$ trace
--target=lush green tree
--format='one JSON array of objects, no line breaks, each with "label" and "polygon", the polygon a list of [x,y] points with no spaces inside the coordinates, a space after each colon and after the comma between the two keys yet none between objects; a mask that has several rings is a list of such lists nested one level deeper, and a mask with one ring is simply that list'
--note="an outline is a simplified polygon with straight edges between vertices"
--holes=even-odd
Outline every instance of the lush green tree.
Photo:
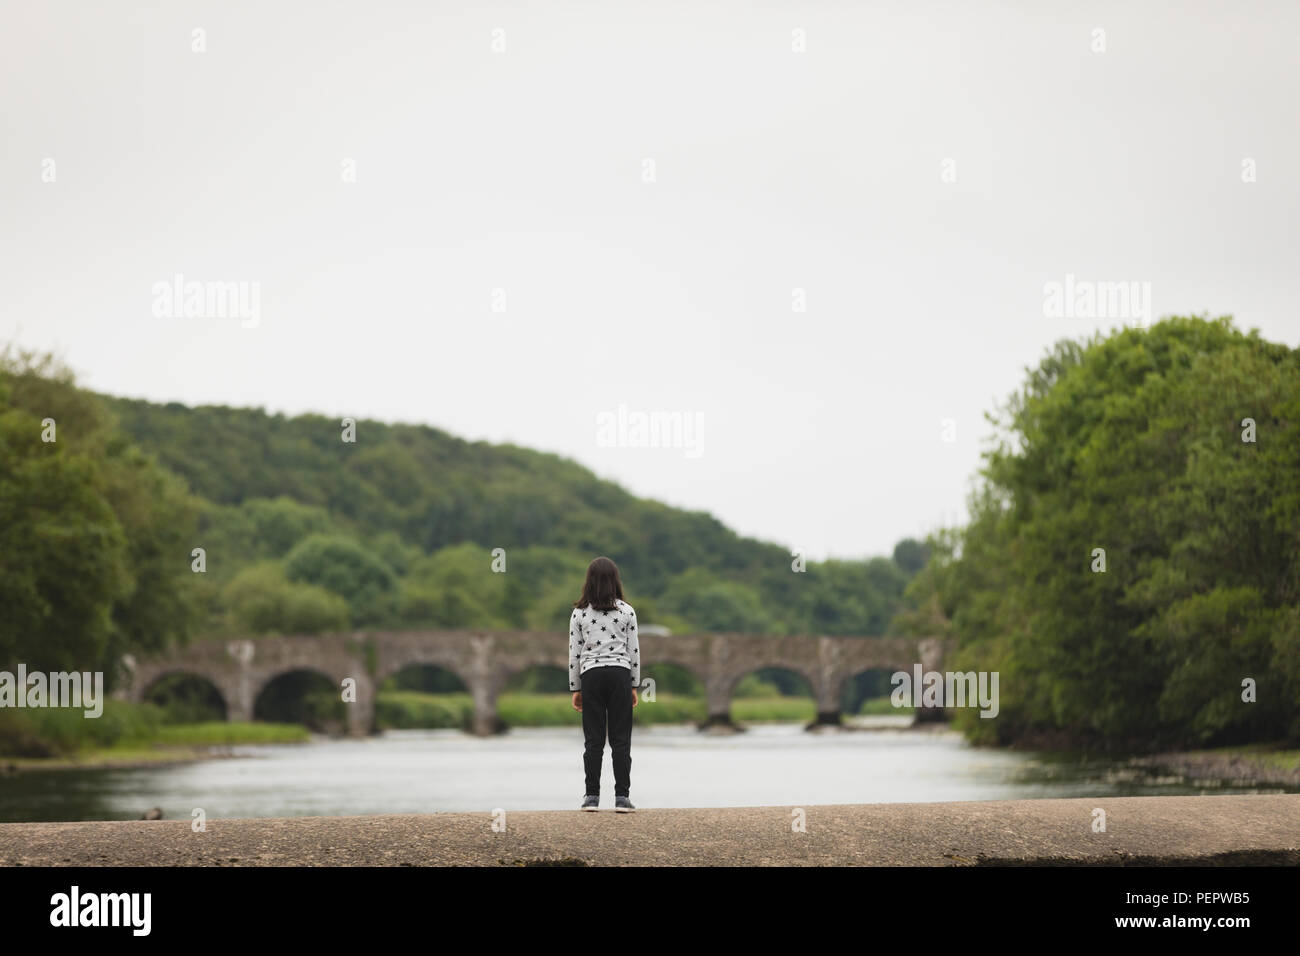
[{"label": "lush green tree", "polygon": [[[113,634],[112,608],[131,592],[125,536],[103,492],[103,474],[93,459],[68,450],[71,436],[63,443],[42,443],[42,418],[10,406],[0,408],[0,607],[0,662],[25,662],[32,670],[93,669],[99,666]],[[0,382],[0,407],[7,403],[6,387]]]},{"label": "lush green tree", "polygon": [[505,604],[506,580],[511,570],[508,558],[505,573],[492,570],[493,557],[488,550],[470,543],[446,548],[416,561],[403,583],[399,615],[405,624],[441,627],[512,627]]},{"label": "lush green tree", "polygon": [[343,631],[349,627],[349,606],[344,597],[323,587],[289,580],[280,564],[273,562],[264,562],[243,568],[222,591],[222,602],[226,615],[224,631],[233,636],[317,634]]},{"label": "lush green tree", "polygon": [[875,558],[864,561],[830,561],[809,563],[805,572],[793,576],[801,579],[801,588],[793,606],[795,616],[787,630],[817,634],[879,635],[885,633],[892,618],[902,606],[908,576],[891,559]]},{"label": "lush green tree", "polygon": [[[986,457],[982,485],[971,501],[972,522],[954,541],[938,545],[910,595],[913,615],[940,608],[961,643],[960,663],[1001,672],[1002,713],[995,722],[958,714],[972,735],[1008,741],[1049,733],[1099,745],[1140,747],[1279,737],[1300,731],[1294,660],[1299,538],[1297,523],[1300,355],[1234,328],[1229,320],[1171,319],[1151,327],[1056,346],[994,419],[1001,439]],[[1244,680],[1258,683],[1258,702],[1242,702]]]},{"label": "lush green tree", "polygon": [[285,573],[289,581],[315,585],[340,596],[346,601],[353,624],[361,626],[378,625],[390,622],[394,614],[398,580],[392,569],[354,539],[340,535],[317,534],[300,541],[284,558]]},{"label": "lush green tree", "polygon": [[128,652],[152,652],[187,638],[198,621],[200,588],[190,568],[190,550],[194,546],[196,505],[181,484],[129,441],[99,397],[78,388],[71,373],[51,357],[5,349],[0,356],[0,591],[6,611],[0,633],[0,655],[47,669],[69,668],[104,670],[111,684],[119,657]]},{"label": "lush green tree", "polygon": [[893,551],[893,561],[904,574],[911,576],[919,572],[924,566],[928,558],[928,548],[926,544],[910,537],[897,542]]},{"label": "lush green tree", "polygon": [[132,588],[113,607],[115,627],[107,652],[110,661],[128,652],[151,654],[186,640],[201,623],[202,575],[192,569],[192,551],[197,545],[196,524],[198,506],[179,479],[157,467],[153,460],[123,440],[114,442],[105,461],[105,497],[113,508],[125,536]]},{"label": "lush green tree", "polygon": [[753,634],[763,634],[772,632],[772,619],[764,609],[760,597],[754,588],[741,582],[724,579],[701,568],[693,568],[685,571],[670,581],[660,601],[661,606],[691,623],[692,629],[704,632],[734,631]]},{"label": "lush green tree", "polygon": [[269,557],[280,557],[286,554],[298,543],[308,536],[333,531],[332,522],[327,511],[321,507],[305,505],[285,496],[279,496],[273,499],[251,499],[242,503],[241,510],[246,513],[258,547]]}]

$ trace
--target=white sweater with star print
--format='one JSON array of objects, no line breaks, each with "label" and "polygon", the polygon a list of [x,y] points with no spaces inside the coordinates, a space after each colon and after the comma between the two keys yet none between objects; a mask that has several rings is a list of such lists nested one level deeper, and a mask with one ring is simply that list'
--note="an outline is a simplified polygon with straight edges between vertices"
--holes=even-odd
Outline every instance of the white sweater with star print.
[{"label": "white sweater with star print", "polygon": [[580,675],[590,668],[604,666],[622,666],[630,670],[630,684],[635,687],[640,681],[639,646],[635,610],[623,600],[617,600],[614,610],[601,611],[591,607],[574,608],[571,615],[569,645],[569,685],[571,691],[581,691]]}]

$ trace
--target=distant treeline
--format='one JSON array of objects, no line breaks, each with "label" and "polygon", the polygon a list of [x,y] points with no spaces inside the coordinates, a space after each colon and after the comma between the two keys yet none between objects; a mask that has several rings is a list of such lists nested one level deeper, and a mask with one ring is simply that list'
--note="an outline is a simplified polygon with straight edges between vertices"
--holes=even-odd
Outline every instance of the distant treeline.
[{"label": "distant treeline", "polygon": [[786,548],[738,536],[712,517],[638,498],[567,459],[516,447],[466,442],[432,428],[359,421],[347,443],[340,420],[316,415],[288,417],[247,409],[169,405],[105,397],[81,390],[53,358],[7,351],[0,363],[0,519],[0,597],[12,611],[0,626],[0,660],[24,660],[32,667],[111,668],[124,652],[147,652],[188,637],[317,633],[360,627],[517,627],[562,632],[589,559],[600,553],[616,559],[641,620],[684,631],[767,633],[883,634],[900,606],[906,584],[925,563],[925,545],[907,539],[886,559],[809,562],[804,573],[793,573]]}]

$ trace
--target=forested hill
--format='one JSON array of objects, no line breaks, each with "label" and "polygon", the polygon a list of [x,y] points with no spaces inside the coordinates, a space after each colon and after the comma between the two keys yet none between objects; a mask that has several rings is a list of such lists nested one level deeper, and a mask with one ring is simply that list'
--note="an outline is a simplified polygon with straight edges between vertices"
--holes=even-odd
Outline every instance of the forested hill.
[{"label": "forested hill", "polygon": [[[886,630],[909,579],[924,562],[923,546],[902,541],[892,557],[860,561],[809,562],[805,573],[793,573],[790,554],[781,546],[740,537],[711,516],[640,499],[567,459],[510,445],[465,441],[430,427],[357,421],[354,442],[343,442],[341,420],[317,415],[286,417],[252,409],[168,405],[101,396],[126,436],[187,484],[199,501],[196,545],[206,550],[204,629],[211,632],[284,633],[356,626],[510,626],[562,629],[587,561],[599,553],[616,559],[643,620],[688,630],[733,630],[754,633],[880,634]],[[505,549],[506,574],[492,573],[492,551]]]},{"label": "forested hill", "polygon": [[160,405],[143,401],[108,398],[124,430],[170,470],[184,478],[196,494],[215,505],[234,505],[282,496],[327,512],[339,527],[364,536],[392,531],[408,544],[428,553],[469,540],[489,548],[543,545],[580,551],[617,551],[627,577],[642,589],[660,590],[677,571],[696,565],[741,572],[767,564],[788,564],[780,547],[738,537],[707,514],[686,512],[635,497],[569,460],[513,446],[465,441],[428,426],[391,425],[366,419],[357,424],[355,444],[342,441],[340,420],[314,415],[287,417],[254,409]]}]

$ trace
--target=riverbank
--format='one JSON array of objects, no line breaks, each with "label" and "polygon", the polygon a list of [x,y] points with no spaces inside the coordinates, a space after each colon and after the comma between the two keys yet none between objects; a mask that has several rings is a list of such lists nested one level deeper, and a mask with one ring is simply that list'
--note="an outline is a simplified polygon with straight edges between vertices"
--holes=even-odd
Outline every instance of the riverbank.
[{"label": "riverbank", "polygon": [[1176,776],[1189,782],[1228,786],[1275,786],[1293,789],[1300,788],[1300,750],[1289,750],[1267,745],[1249,746],[1163,754],[1135,759],[1135,766]]},{"label": "riverbank", "polygon": [[229,748],[239,745],[305,743],[312,739],[311,731],[301,725],[266,723],[209,722],[205,723],[168,725],[152,729],[148,738],[131,737],[106,746],[77,748],[69,752],[45,756],[0,755],[0,774],[36,770],[88,769],[119,769],[170,765],[231,756]]},{"label": "riverbank", "polygon": [[[261,819],[208,819],[205,832],[194,832],[189,821],[0,824],[0,866],[303,866],[408,865],[412,866],[629,865],[673,866],[894,865],[955,866],[1004,865],[1300,865],[1300,794],[1284,795],[1096,798],[976,802],[700,809],[642,809],[636,813],[490,810],[474,813]],[[1105,832],[1094,831],[1098,809],[1105,811]]]}]

